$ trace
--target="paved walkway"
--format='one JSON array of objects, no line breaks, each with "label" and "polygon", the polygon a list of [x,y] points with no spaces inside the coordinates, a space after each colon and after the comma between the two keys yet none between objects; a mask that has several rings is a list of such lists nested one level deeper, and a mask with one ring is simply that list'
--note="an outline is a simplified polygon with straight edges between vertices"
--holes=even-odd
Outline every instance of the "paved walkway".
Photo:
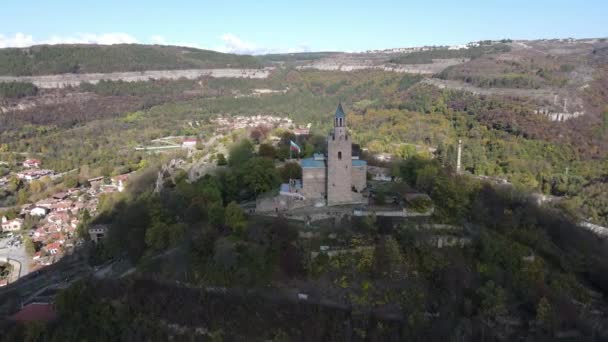
[{"label": "paved walkway", "polygon": [[11,283],[28,274],[31,261],[31,257],[27,253],[25,249],[25,244],[21,243],[20,247],[11,247],[7,245],[9,239],[0,239],[0,260],[6,260],[14,266],[17,265],[19,266],[15,269],[19,272],[14,272],[11,275],[11,280],[8,282]]}]

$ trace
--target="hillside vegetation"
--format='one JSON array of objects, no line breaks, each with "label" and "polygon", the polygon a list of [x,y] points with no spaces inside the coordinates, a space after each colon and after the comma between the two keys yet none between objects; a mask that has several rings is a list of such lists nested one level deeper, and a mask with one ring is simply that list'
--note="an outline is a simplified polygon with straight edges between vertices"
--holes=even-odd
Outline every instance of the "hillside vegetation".
[{"label": "hillside vegetation", "polygon": [[497,53],[502,53],[510,51],[510,47],[505,44],[495,44],[493,45],[484,45],[463,49],[452,50],[447,48],[434,48],[429,50],[413,52],[390,59],[389,62],[399,64],[428,64],[433,63],[433,59],[463,58],[474,59],[482,56],[483,55]]},{"label": "hillside vegetation", "polygon": [[221,53],[213,51],[192,48],[171,46],[158,46],[126,44],[108,46],[94,45],[44,45],[27,48],[14,48],[0,49],[0,75],[21,76],[56,74],[67,73],[100,73],[155,70],[205,68],[224,68],[228,67],[243,68],[256,68],[262,65],[255,57]]}]

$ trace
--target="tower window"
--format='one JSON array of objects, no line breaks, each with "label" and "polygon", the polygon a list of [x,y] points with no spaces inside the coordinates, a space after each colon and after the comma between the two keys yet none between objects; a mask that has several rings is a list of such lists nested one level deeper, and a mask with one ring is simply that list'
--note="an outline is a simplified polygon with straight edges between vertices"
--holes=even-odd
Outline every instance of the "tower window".
[{"label": "tower window", "polygon": [[340,150],[338,153],[338,159],[341,160],[342,158],[342,154]]}]

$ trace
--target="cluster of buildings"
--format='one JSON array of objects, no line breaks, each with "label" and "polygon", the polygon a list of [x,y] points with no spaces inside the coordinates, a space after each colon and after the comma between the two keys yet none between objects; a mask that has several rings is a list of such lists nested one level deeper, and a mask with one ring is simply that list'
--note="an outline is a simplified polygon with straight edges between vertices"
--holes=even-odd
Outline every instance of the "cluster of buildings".
[{"label": "cluster of buildings", "polygon": [[97,193],[94,189],[75,188],[54,195],[49,198],[41,200],[33,204],[26,205],[22,207],[21,215],[27,215],[41,219],[30,233],[32,241],[41,245],[40,250],[33,255],[33,263],[43,266],[51,264],[61,258],[67,250],[73,248],[78,238],[76,230],[80,222],[79,217],[84,210],[88,210],[92,216],[96,211],[98,203]]},{"label": "cluster of buildings", "polygon": [[41,178],[47,176],[51,176],[55,174],[53,170],[43,169],[27,169],[16,173],[16,177],[21,180],[30,181]]},{"label": "cluster of buildings", "polygon": [[[25,168],[20,171],[15,173],[15,175],[18,179],[26,181],[30,181],[41,178],[45,176],[51,176],[55,174],[54,170],[45,169],[41,169],[42,162],[37,159],[26,159],[21,165]],[[0,181],[0,186],[6,185],[8,182],[8,178],[2,178]]]},{"label": "cluster of buildings", "polygon": [[[64,254],[74,248],[80,239],[77,230],[82,213],[87,210],[91,217],[96,214],[99,202],[99,195],[123,191],[131,174],[126,174],[113,177],[107,183],[103,177],[89,179],[90,187],[72,188],[33,203],[23,205],[17,218],[10,220],[3,216],[1,224],[2,231],[15,232],[24,230],[27,217],[39,219],[29,233],[31,240],[40,247],[32,257],[32,262],[38,266],[46,266],[58,261]],[[97,232],[94,239],[95,243],[99,237],[103,237],[103,233]]]},{"label": "cluster of buildings", "polygon": [[230,131],[245,128],[253,128],[263,126],[274,128],[279,128],[290,129],[294,127],[293,120],[289,118],[266,115],[258,115],[256,116],[221,116],[212,120],[211,122],[221,127],[217,131]]}]

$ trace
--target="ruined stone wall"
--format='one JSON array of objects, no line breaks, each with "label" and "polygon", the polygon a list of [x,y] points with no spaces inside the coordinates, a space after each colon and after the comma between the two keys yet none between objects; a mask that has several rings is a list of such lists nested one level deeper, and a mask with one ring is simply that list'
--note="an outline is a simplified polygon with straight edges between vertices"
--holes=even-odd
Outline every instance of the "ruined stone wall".
[{"label": "ruined stone wall", "polygon": [[326,168],[304,168],[302,171],[303,193],[305,197],[310,198],[324,198],[326,194]]},{"label": "ruined stone wall", "polygon": [[367,166],[363,165],[365,166],[353,166],[352,169],[352,184],[357,190],[359,192],[366,188],[367,177]]}]

